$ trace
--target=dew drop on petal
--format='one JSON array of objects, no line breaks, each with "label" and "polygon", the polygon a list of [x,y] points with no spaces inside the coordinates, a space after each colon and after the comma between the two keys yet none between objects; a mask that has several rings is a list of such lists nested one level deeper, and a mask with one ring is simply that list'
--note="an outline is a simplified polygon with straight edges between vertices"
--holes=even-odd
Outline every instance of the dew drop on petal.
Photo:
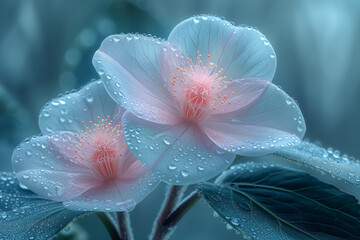
[{"label": "dew drop on petal", "polygon": [[182,172],[181,170],[181,175],[184,177],[188,177],[189,176],[189,172],[187,170],[183,170]]},{"label": "dew drop on petal", "polygon": [[89,93],[86,97],[86,101],[90,103],[92,103],[94,99],[92,95],[90,94]]},{"label": "dew drop on petal", "polygon": [[196,168],[200,171],[203,171],[205,168],[203,166],[199,166]]},{"label": "dew drop on petal", "polygon": [[289,105],[291,105],[293,101],[292,100],[291,98],[287,98],[286,100],[286,104]]},{"label": "dew drop on petal", "polygon": [[175,170],[177,168],[175,164],[171,164],[168,166],[170,170]]},{"label": "dew drop on petal", "polygon": [[[24,190],[28,190],[29,188],[24,185],[25,184],[19,183],[19,187]],[[24,176],[23,175],[23,177],[24,177]]]},{"label": "dew drop on petal", "polygon": [[163,140],[164,144],[169,145],[171,144],[171,141],[169,137],[164,137]]},{"label": "dew drop on petal", "polygon": [[300,133],[301,132],[303,131],[303,127],[302,126],[298,126],[297,129]]}]

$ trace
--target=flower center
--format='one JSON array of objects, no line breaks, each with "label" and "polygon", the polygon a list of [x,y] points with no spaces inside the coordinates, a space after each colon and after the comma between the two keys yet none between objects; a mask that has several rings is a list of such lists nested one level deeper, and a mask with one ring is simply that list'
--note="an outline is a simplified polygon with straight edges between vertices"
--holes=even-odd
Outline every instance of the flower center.
[{"label": "flower center", "polygon": [[[123,155],[124,149],[126,145],[121,143],[122,132],[121,125],[112,126],[112,121],[109,121],[110,115],[105,119],[98,118],[98,123],[89,122],[89,126],[87,126],[85,130],[79,132],[74,136],[79,136],[80,140],[77,144],[77,150],[75,150],[75,158],[84,161],[89,164],[90,168],[100,177],[104,179],[108,179],[116,176],[119,170],[119,165],[120,159]],[[82,123],[85,124],[84,120]]]},{"label": "flower center", "polygon": [[209,115],[218,109],[218,107],[226,103],[230,106],[231,102],[230,99],[235,92],[230,92],[226,89],[231,83],[233,79],[228,79],[223,73],[223,68],[219,69],[218,65],[214,64],[211,60],[210,54],[207,54],[207,59],[203,62],[201,53],[197,52],[197,56],[195,61],[189,58],[186,60],[191,64],[186,68],[176,67],[175,75],[172,77],[171,83],[173,95],[177,100],[178,107],[184,119],[194,122],[198,122],[204,120]]}]

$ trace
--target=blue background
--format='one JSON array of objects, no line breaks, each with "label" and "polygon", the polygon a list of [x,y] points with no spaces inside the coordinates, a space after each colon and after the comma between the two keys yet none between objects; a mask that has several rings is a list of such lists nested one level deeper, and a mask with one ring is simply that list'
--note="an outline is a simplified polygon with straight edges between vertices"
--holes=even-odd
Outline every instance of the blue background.
[{"label": "blue background", "polygon": [[[37,121],[39,111],[46,102],[62,93],[81,87],[90,80],[98,77],[91,63],[92,55],[106,36],[115,33],[140,32],[166,38],[175,25],[186,18],[199,14],[209,14],[223,17],[237,25],[241,24],[257,27],[269,40],[276,51],[278,62],[277,71],[273,82],[281,86],[291,96],[297,100],[304,115],[307,125],[306,138],[319,142],[325,147],[332,147],[358,159],[360,155],[360,45],[360,1],[356,0],[237,0],[198,0],[148,0],[119,1],[105,0],[76,0],[72,1],[48,0],[0,0],[0,164],[0,171],[11,171],[11,157],[13,149],[25,138],[39,133]],[[181,221],[172,239],[239,239],[235,232],[226,230],[220,219],[213,217],[213,211],[201,202]],[[151,230],[151,225],[162,200],[165,185],[162,185],[132,211],[132,220],[137,239],[145,239]],[[102,239],[105,230],[94,215],[79,219],[66,234],[71,239]],[[78,233],[76,237],[72,238],[74,231]]]}]

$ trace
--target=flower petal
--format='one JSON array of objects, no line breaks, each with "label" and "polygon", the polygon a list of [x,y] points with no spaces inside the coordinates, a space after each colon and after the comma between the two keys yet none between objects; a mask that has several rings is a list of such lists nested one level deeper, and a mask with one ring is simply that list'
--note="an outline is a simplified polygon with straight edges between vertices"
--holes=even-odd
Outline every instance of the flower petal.
[{"label": "flower petal", "polygon": [[45,136],[34,137],[29,140],[22,143],[15,149],[12,158],[14,169],[20,182],[39,195],[43,197],[57,201],[62,201],[73,198],[79,195],[96,184],[96,180],[86,168],[72,161],[58,148],[53,143],[53,141],[57,141],[59,145],[69,141],[70,133],[63,133],[62,135],[56,134]]},{"label": "flower petal", "polygon": [[65,206],[73,210],[92,211],[96,210],[101,211],[124,211],[132,208],[157,186],[159,179],[151,172],[151,168],[145,166],[132,155],[130,151],[124,154],[125,161],[121,165],[122,170],[114,180],[109,180],[99,179],[87,164],[85,160],[81,160],[75,161],[73,149],[73,142],[77,140],[71,132],[57,132],[46,136],[34,137],[28,141],[22,143],[15,151],[12,159],[15,171],[20,182],[39,195],[48,199],[56,201],[63,201]]},{"label": "flower petal", "polygon": [[119,122],[124,111],[107,93],[100,79],[90,83],[85,86],[79,91],[65,95],[59,98],[53,100],[46,104],[41,111],[39,118],[39,127],[44,134],[56,131],[69,131],[78,132],[85,129],[85,127],[82,121],[86,123],[97,120],[97,117],[105,118],[109,115],[115,124]]},{"label": "flower petal", "polygon": [[149,171],[150,168],[144,167],[148,169],[141,177],[129,180],[119,179],[110,180],[97,187],[92,188],[75,199],[65,202],[64,205],[69,209],[79,211],[100,211],[104,212],[125,211],[131,211],[135,206],[138,203],[152,191],[153,191],[160,182],[157,176],[151,171]]},{"label": "flower petal", "polygon": [[167,123],[176,122],[176,112],[173,98],[165,88],[161,77],[160,68],[161,53],[164,42],[153,38],[135,35],[125,35],[121,34],[107,37],[102,43],[100,49],[94,54],[93,63],[100,76],[104,82],[106,88],[113,99],[124,106],[128,110],[141,117],[156,122],[160,122]]},{"label": "flower petal", "polygon": [[302,114],[296,102],[277,86],[270,84],[262,95],[252,104],[246,108],[222,114],[215,114],[208,118],[204,124],[204,128],[208,136],[221,148],[239,155],[248,156],[264,155],[268,153],[274,152],[285,146],[292,146],[298,144],[305,134],[306,128]]},{"label": "flower petal", "polygon": [[160,179],[167,183],[180,185],[191,184],[207,180],[215,176],[227,168],[233,160],[235,155],[227,152],[216,146],[201,130],[198,126],[188,123],[181,123],[176,125],[160,124],[155,123],[138,118],[129,112],[123,115],[123,121],[125,138],[129,148],[134,154],[140,160],[146,165],[153,166],[153,171],[160,174]]},{"label": "flower petal", "polygon": [[216,107],[216,111],[213,111],[213,114],[225,113],[247,108],[249,106],[255,102],[264,92],[270,83],[269,81],[263,79],[255,78],[246,78],[244,79],[238,79],[232,80],[232,82],[227,85],[228,86],[221,91],[221,96],[226,96],[226,101],[222,104],[218,104]]},{"label": "flower petal", "polygon": [[[276,58],[274,50],[267,39],[258,31],[253,28],[247,27],[237,27],[222,19],[211,16],[196,16],[188,19],[177,25],[169,35],[168,41],[175,45],[191,59],[196,59],[198,52],[203,55],[203,65],[210,61],[218,65],[218,69],[223,68],[222,74],[234,79],[249,78],[262,78],[271,81],[275,73],[276,65]],[[212,60],[205,57],[208,53]]]}]

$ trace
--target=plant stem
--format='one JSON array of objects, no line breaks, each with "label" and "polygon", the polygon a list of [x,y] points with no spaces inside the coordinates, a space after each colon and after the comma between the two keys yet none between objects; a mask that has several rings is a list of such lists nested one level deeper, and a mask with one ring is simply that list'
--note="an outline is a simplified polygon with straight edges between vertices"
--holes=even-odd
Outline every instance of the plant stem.
[{"label": "plant stem", "polygon": [[202,197],[199,193],[199,192],[195,190],[194,192],[193,192],[184,199],[179,205],[176,209],[176,210],[172,212],[164,222],[163,226],[168,229],[170,229],[176,226],[176,225],[181,219]]},{"label": "plant stem", "polygon": [[108,216],[103,212],[97,212],[96,214],[99,218],[103,224],[106,228],[112,240],[123,240],[120,237],[119,233],[117,228]]},{"label": "plant stem", "polygon": [[181,202],[176,209],[175,209],[164,219],[156,232],[153,232],[151,239],[154,240],[161,240],[168,239],[174,231],[177,224],[184,215],[201,199],[201,195],[196,191],[194,191]]},{"label": "plant stem", "polygon": [[160,236],[164,235],[160,233],[163,231],[163,224],[164,222],[167,218],[175,209],[175,208],[181,200],[182,197],[186,189],[186,186],[182,186],[170,185],[167,190],[166,192],[164,201],[156,221],[154,225],[153,230],[150,236],[150,239],[155,240],[165,239],[164,238],[160,238]]},{"label": "plant stem", "polygon": [[116,215],[117,213],[118,224],[120,232],[120,239],[123,240],[132,240],[134,239],[132,230],[130,222],[130,217],[128,212],[117,212]]}]

